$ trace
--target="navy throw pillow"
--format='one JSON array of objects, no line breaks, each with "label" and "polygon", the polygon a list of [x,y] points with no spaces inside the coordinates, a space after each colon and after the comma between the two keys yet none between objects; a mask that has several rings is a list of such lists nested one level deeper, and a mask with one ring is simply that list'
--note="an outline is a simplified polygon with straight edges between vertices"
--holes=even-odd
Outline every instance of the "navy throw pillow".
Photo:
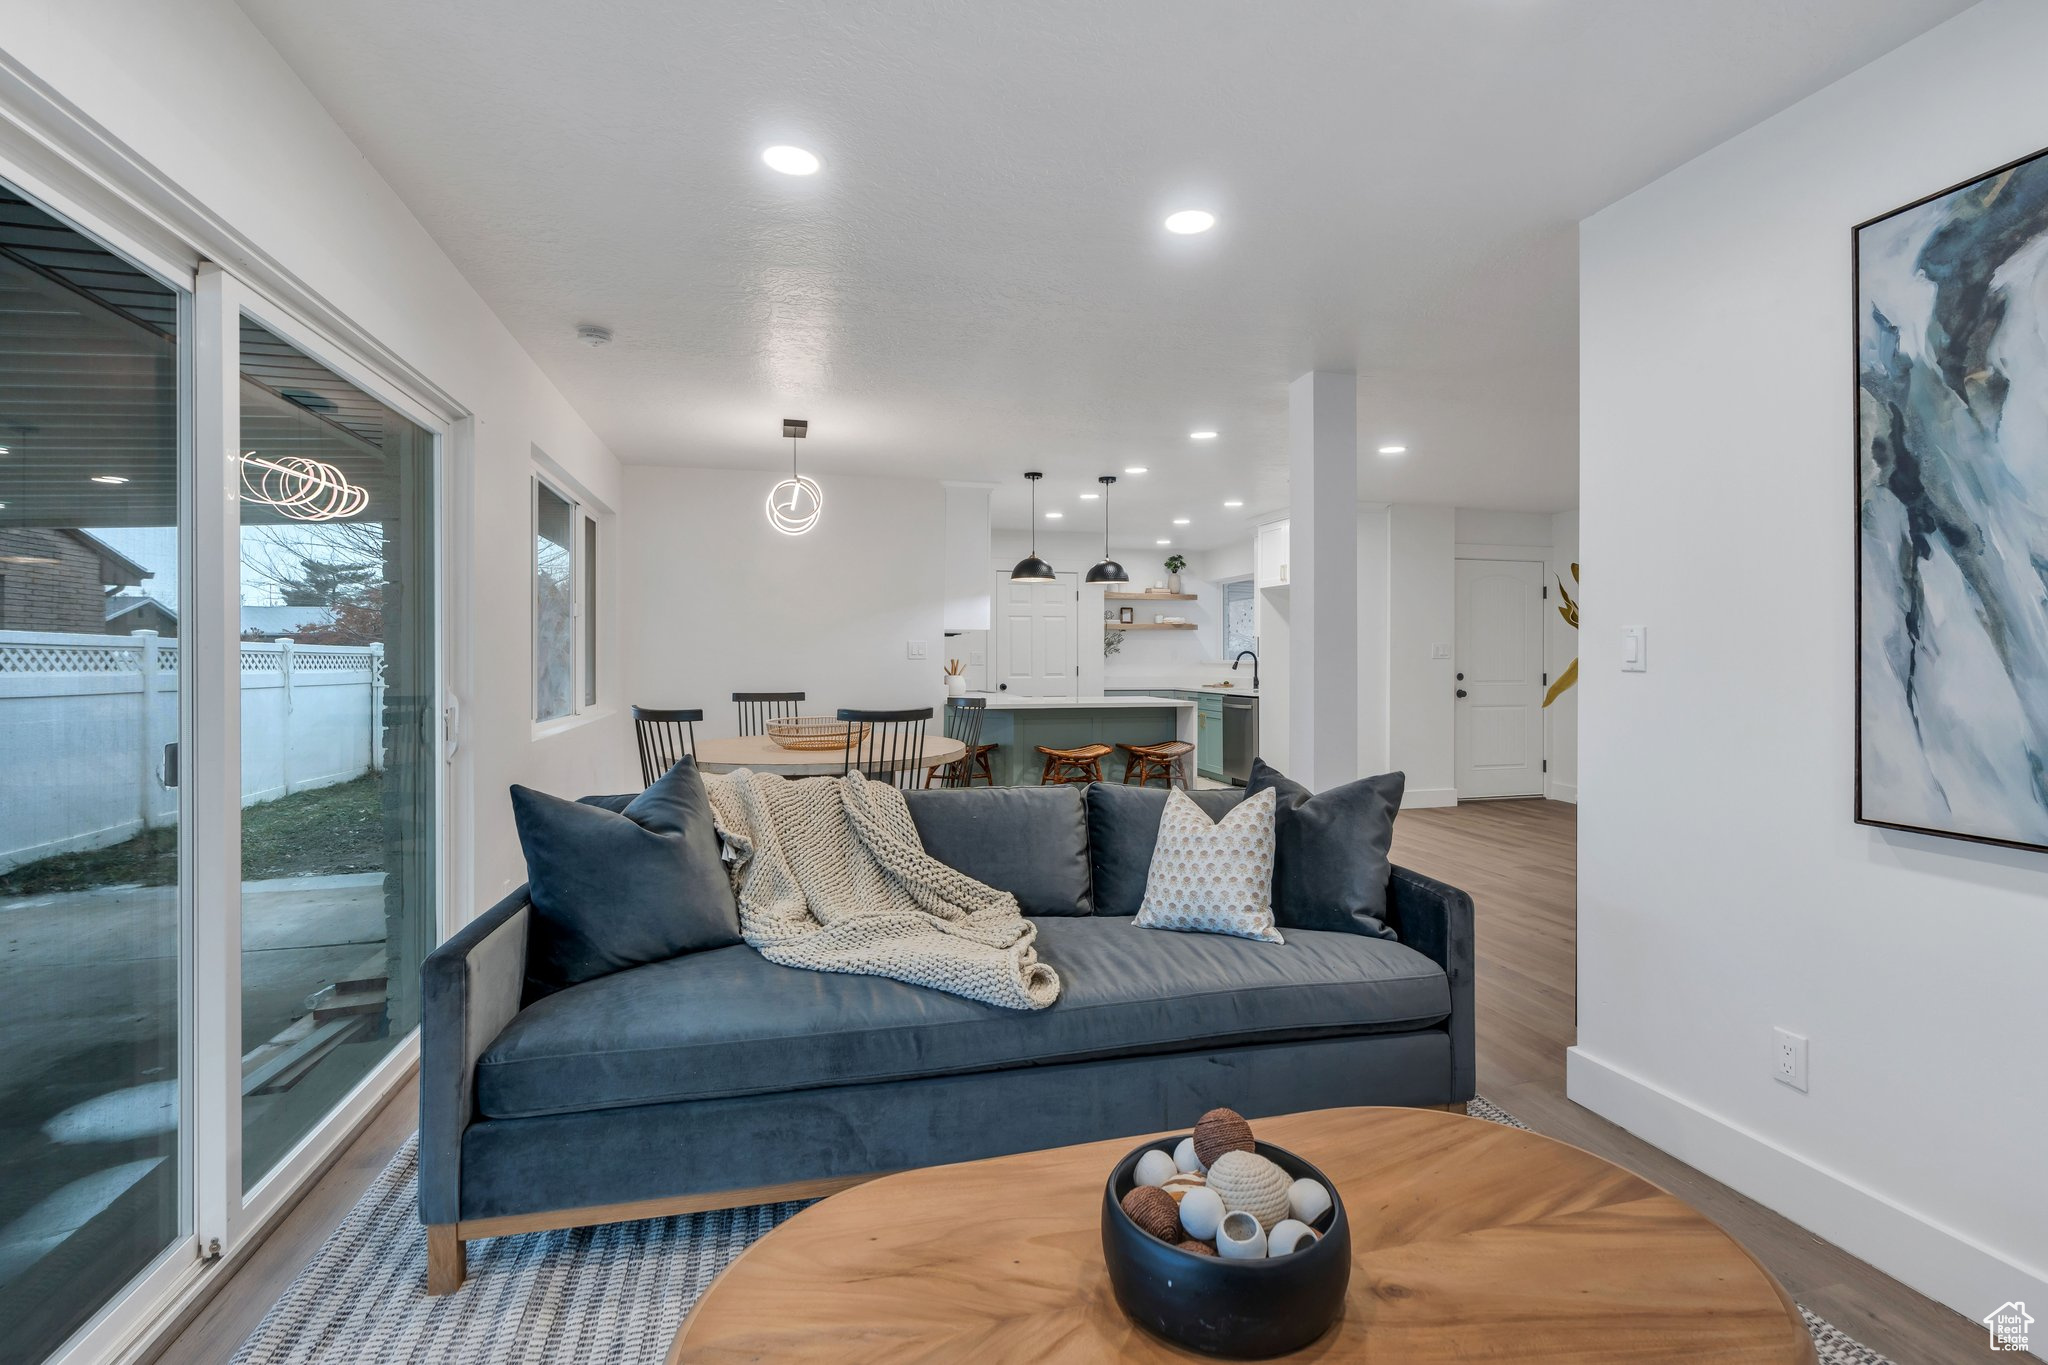
[{"label": "navy throw pillow", "polygon": [[1271,787],[1276,793],[1273,905],[1277,924],[1283,928],[1344,931],[1391,939],[1397,935],[1385,924],[1393,826],[1405,788],[1405,775],[1399,772],[1364,778],[1315,795],[1256,758],[1246,790],[1247,798]]},{"label": "navy throw pillow", "polygon": [[515,785],[511,789],[514,818],[527,863],[532,914],[527,951],[527,996],[530,1000],[622,969],[741,942],[736,905],[702,779],[693,761],[687,757],[617,813],[597,804],[567,800]]}]

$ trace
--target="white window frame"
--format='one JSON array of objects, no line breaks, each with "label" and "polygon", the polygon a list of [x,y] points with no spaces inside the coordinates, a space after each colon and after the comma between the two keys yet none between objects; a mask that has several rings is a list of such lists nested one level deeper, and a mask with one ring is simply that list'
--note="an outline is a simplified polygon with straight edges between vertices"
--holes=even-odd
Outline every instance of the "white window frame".
[{"label": "white window frame", "polygon": [[[613,670],[608,665],[611,578],[606,563],[612,536],[612,514],[576,481],[536,447],[529,489],[529,536],[526,560],[529,591],[529,716],[535,738],[555,734],[611,715],[616,709],[610,697]],[[565,715],[543,719],[539,716],[541,679],[539,577],[535,560],[539,538],[540,490],[544,487],[570,508],[572,634],[571,710]],[[597,562],[590,563],[586,527],[595,528]],[[588,644],[593,609],[595,614],[595,650]],[[586,600],[594,583],[595,608]],[[594,695],[589,685],[594,672],[596,684]]]},{"label": "white window frame", "polygon": [[[239,321],[247,315],[435,436],[435,600],[439,626],[436,746],[453,761],[451,664],[468,658],[467,624],[449,610],[470,493],[455,477],[474,447],[473,417],[436,385],[212,216],[18,71],[0,53],[0,120],[14,136],[0,152],[0,181],[179,292],[180,579],[193,605],[181,632],[180,737],[184,771],[178,798],[185,849],[179,884],[180,1231],[145,1269],[109,1298],[44,1365],[73,1365],[143,1356],[187,1319],[227,1267],[252,1251],[418,1063],[418,1029],[399,1042],[270,1172],[245,1193],[241,1168],[240,630],[239,625]],[[453,876],[470,824],[466,783],[454,783],[445,762],[437,769],[437,940],[464,923],[468,876]],[[234,274],[209,263],[236,260]]]}]

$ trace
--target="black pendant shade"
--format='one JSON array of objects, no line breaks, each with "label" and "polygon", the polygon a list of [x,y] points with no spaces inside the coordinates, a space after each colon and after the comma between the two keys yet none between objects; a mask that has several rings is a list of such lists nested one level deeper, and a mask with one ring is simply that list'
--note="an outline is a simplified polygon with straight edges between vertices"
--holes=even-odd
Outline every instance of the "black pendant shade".
[{"label": "black pendant shade", "polygon": [[1030,583],[1051,583],[1057,581],[1056,573],[1048,562],[1037,555],[1035,547],[1036,514],[1035,507],[1035,492],[1036,482],[1043,477],[1041,472],[1027,472],[1024,477],[1030,482],[1032,491],[1031,510],[1032,525],[1031,542],[1031,553],[1015,565],[1010,576],[1011,582]]},{"label": "black pendant shade", "polygon": [[1087,572],[1085,580],[1088,584],[1117,584],[1128,583],[1129,577],[1123,566],[1109,556],[1108,496],[1110,487],[1115,481],[1114,476],[1100,476],[1098,481],[1104,486],[1104,557]]}]

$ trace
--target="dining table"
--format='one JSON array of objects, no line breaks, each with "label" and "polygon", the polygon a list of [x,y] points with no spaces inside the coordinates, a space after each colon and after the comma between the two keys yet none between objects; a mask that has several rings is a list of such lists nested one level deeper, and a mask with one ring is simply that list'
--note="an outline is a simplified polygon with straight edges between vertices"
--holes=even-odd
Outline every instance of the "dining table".
[{"label": "dining table", "polygon": [[[847,757],[844,748],[816,749],[787,749],[765,735],[698,739],[694,749],[697,765],[704,771],[720,773],[743,769],[792,777],[836,776],[844,772]],[[886,766],[893,770],[905,768],[930,768],[959,761],[967,753],[964,743],[938,734],[926,736],[921,755],[892,758]]]}]

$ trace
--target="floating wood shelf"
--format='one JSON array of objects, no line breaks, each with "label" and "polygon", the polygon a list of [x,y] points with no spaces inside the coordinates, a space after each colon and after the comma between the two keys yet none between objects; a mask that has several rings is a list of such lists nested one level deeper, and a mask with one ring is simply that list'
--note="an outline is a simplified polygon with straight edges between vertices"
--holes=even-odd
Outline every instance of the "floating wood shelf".
[{"label": "floating wood shelf", "polygon": [[1170,593],[1105,591],[1104,596],[1105,601],[1135,601],[1154,600],[1191,601],[1198,600],[1198,595],[1190,593]]},{"label": "floating wood shelf", "polygon": [[1107,630],[1129,631],[1136,630],[1191,630],[1199,628],[1192,622],[1172,623],[1131,623],[1105,622],[1103,627]]}]

